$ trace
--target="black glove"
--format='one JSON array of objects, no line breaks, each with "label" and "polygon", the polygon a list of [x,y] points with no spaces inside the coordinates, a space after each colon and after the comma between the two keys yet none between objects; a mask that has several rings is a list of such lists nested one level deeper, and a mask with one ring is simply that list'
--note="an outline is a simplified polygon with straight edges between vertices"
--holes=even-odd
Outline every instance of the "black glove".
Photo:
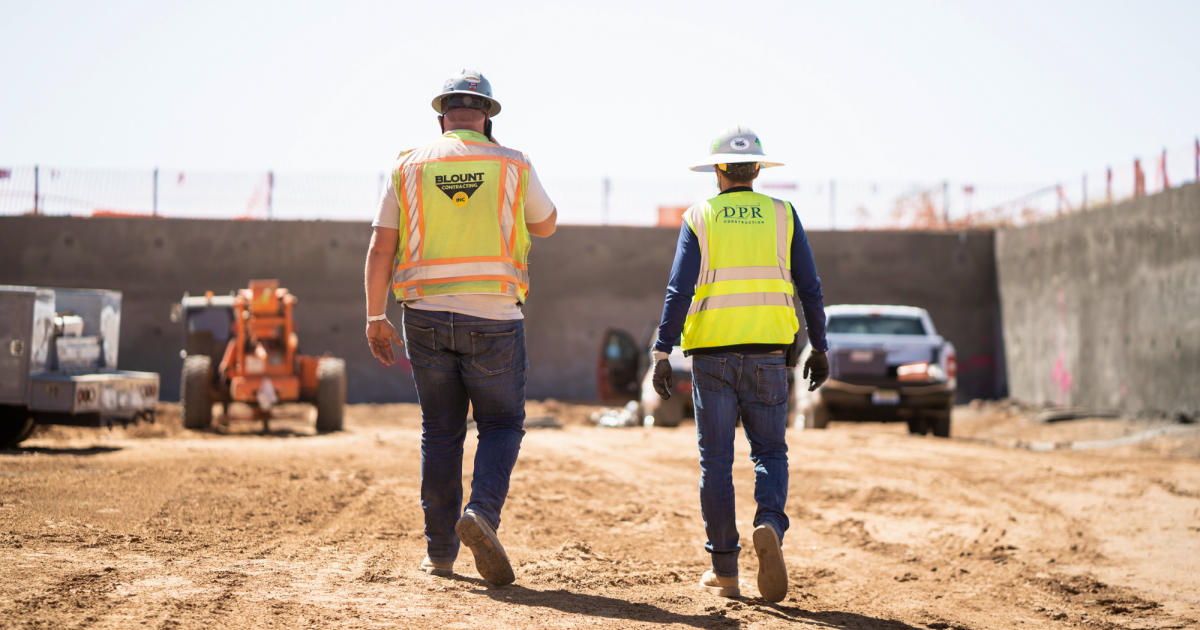
[{"label": "black glove", "polygon": [[826,352],[821,352],[813,351],[805,363],[803,374],[803,378],[811,379],[808,391],[814,391],[827,380],[830,374],[829,364]]},{"label": "black glove", "polygon": [[673,386],[673,374],[669,359],[665,358],[664,359],[656,360],[653,368],[654,372],[652,379],[652,383],[655,391],[663,400],[668,400],[671,398]]}]

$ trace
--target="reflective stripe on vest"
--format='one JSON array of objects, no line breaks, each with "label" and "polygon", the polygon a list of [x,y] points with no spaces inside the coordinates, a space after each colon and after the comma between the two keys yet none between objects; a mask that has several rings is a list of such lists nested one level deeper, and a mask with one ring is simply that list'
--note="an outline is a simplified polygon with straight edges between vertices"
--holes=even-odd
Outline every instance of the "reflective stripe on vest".
[{"label": "reflective stripe on vest", "polygon": [[[790,269],[790,245],[791,211],[784,202],[747,191],[738,193],[728,193],[692,207],[685,214],[685,219],[695,234],[701,250],[701,263],[694,297],[685,322],[682,343],[684,349],[752,344],[777,344],[790,343],[799,326],[795,312],[794,291]],[[763,220],[767,207],[774,211],[773,227],[768,227]]]},{"label": "reflective stripe on vest", "polygon": [[[529,280],[527,262],[529,239],[523,212],[529,166],[527,158],[519,152],[484,141],[481,134],[460,131],[447,133],[441,140],[401,155],[393,174],[401,212],[402,234],[392,284],[398,300],[434,295],[465,293],[495,293],[511,295],[523,302],[527,296]],[[432,235],[430,229],[441,230]],[[482,237],[489,232],[495,236]]]},{"label": "reflective stripe on vest", "polygon": [[513,278],[520,284],[528,284],[528,272],[526,268],[518,268],[514,262],[500,257],[480,257],[476,260],[466,261],[462,259],[447,259],[428,261],[424,264],[400,265],[393,277],[398,284],[414,283],[419,281],[438,280],[442,282],[451,282],[463,279],[474,279],[478,276]]}]

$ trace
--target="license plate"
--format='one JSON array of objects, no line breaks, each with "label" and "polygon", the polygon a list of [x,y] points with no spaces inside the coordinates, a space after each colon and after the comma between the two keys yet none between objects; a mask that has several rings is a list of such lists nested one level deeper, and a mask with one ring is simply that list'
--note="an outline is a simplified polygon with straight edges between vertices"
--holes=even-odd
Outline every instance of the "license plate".
[{"label": "license plate", "polygon": [[877,390],[872,393],[872,403],[878,405],[895,405],[899,404],[900,400],[899,392],[895,390]]}]

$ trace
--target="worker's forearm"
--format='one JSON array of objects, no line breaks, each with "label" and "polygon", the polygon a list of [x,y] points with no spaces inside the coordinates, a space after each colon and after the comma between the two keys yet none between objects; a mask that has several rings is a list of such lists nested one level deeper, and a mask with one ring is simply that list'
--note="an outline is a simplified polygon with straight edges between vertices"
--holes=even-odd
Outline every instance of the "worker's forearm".
[{"label": "worker's forearm", "polygon": [[366,263],[365,280],[367,299],[367,316],[385,314],[392,273],[391,265],[392,257],[382,252],[370,251]]}]

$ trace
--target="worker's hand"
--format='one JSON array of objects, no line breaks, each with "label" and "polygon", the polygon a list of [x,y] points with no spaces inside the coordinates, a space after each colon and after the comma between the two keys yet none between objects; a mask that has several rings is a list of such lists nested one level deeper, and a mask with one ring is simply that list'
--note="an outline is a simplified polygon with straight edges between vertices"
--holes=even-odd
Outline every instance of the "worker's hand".
[{"label": "worker's hand", "polygon": [[830,374],[829,363],[826,352],[821,352],[813,351],[805,363],[803,374],[803,378],[811,379],[808,391],[814,391],[827,380]]},{"label": "worker's hand", "polygon": [[657,394],[664,400],[668,400],[671,398],[673,386],[673,375],[671,366],[668,358],[656,359],[653,369],[652,385]]},{"label": "worker's hand", "polygon": [[393,340],[401,349],[404,344],[402,338],[387,318],[367,323],[366,333],[372,354],[385,365],[390,366],[395,362],[392,345]]}]

